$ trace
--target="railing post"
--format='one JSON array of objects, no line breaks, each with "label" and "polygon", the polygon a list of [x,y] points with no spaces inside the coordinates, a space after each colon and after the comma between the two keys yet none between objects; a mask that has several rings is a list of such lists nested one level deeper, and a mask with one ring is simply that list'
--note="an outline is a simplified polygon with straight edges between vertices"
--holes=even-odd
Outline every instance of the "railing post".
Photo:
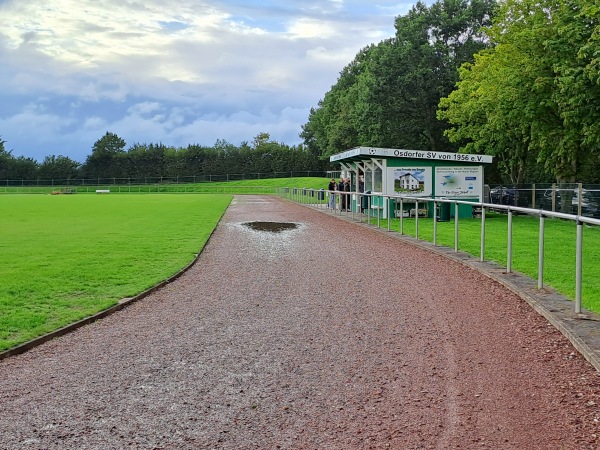
[{"label": "railing post", "polygon": [[377,220],[377,228],[380,228],[381,214],[381,206],[382,201],[380,201],[381,196],[380,198],[378,195],[378,199]]},{"label": "railing post", "polygon": [[545,219],[542,213],[540,215],[539,231],[538,268],[538,281],[537,285],[538,289],[542,289],[543,285],[544,261],[544,231]]},{"label": "railing post", "polygon": [[418,199],[415,199],[415,238],[418,239],[418,235],[419,235],[418,231],[419,231],[418,227],[419,223],[419,204]]},{"label": "railing post", "polygon": [[357,205],[360,211],[359,222],[362,223],[363,216],[362,205],[363,199],[363,195],[364,194],[360,193],[357,196],[359,202],[361,202]]},{"label": "railing post", "polygon": [[480,261],[484,263],[485,245],[485,229],[486,209],[482,205],[481,210],[481,227],[480,248]]},{"label": "railing post", "polygon": [[400,201],[400,213],[399,230],[401,235],[403,235],[403,225],[404,213],[403,198],[401,198]]},{"label": "railing post", "polygon": [[577,223],[576,253],[576,278],[575,301],[575,314],[581,314],[582,286],[582,265],[583,227],[583,223],[578,220]]},{"label": "railing post", "polygon": [[433,223],[433,245],[437,247],[437,201],[434,200],[433,205],[434,212]]},{"label": "railing post", "polygon": [[507,273],[511,273],[512,269],[512,216],[513,216],[512,212],[509,207],[508,212],[508,225],[507,248]]},{"label": "railing post", "polygon": [[387,231],[391,231],[391,222],[390,215],[391,217],[390,207],[391,199],[388,197],[386,201],[387,211]]},{"label": "railing post", "polygon": [[459,237],[459,219],[458,208],[458,204],[455,200],[454,204],[455,224],[455,237],[454,235],[455,246],[454,251],[457,252],[459,251],[459,245],[458,241]]}]

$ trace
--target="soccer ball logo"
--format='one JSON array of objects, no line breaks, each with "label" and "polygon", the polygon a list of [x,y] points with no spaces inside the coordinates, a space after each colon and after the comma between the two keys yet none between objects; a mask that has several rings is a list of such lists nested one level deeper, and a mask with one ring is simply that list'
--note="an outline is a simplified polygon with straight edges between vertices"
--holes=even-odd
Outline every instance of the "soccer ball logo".
[{"label": "soccer ball logo", "polygon": [[374,148],[370,148],[369,151],[370,154],[373,155],[377,152],[376,151]]}]

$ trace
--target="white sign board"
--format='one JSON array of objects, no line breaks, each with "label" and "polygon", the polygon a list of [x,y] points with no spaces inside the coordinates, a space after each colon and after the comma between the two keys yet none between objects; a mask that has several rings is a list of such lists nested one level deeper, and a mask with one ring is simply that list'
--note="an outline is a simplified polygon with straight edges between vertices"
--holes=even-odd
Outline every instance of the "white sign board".
[{"label": "white sign board", "polygon": [[483,169],[481,166],[471,167],[436,167],[435,172],[435,191],[436,197],[445,197],[458,198],[462,197],[477,198],[481,201],[483,189]]}]

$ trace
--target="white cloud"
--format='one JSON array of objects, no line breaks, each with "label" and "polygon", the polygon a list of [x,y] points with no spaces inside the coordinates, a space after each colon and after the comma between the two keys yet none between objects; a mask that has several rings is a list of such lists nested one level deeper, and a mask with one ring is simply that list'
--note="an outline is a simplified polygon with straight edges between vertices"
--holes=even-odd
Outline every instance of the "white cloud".
[{"label": "white cloud", "polygon": [[[0,2],[0,59],[4,62],[0,75],[0,135],[18,152],[31,152],[31,148],[44,142],[39,151],[49,153],[47,148],[69,149],[80,161],[96,140],[108,130],[116,132],[128,141],[148,142],[158,140],[170,145],[184,145],[196,141],[210,146],[218,138],[238,143],[264,131],[276,139],[297,143],[301,125],[308,119],[308,112],[335,82],[341,69],[350,62],[361,48],[393,35],[393,13],[408,6],[394,2],[292,0],[283,3],[261,0],[243,3],[226,1],[174,0],[166,4],[161,0],[130,1],[112,0],[5,0]],[[31,110],[29,103],[38,105]]]},{"label": "white cloud", "polygon": [[127,112],[134,115],[145,115],[159,110],[162,108],[158,102],[154,102],[146,101],[148,102],[138,103],[128,108]]},{"label": "white cloud", "polygon": [[106,120],[100,117],[98,117],[92,116],[85,119],[82,125],[84,129],[92,130],[96,130],[106,128]]},{"label": "white cloud", "polygon": [[312,38],[329,39],[341,35],[332,22],[307,18],[299,18],[290,24],[288,31],[292,38],[297,39],[308,39]]}]

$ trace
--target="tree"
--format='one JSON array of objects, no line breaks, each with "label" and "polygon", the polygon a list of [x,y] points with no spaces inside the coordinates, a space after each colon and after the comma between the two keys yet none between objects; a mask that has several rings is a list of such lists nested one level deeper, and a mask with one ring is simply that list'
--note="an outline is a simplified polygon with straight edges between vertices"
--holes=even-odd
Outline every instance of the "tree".
[{"label": "tree", "polygon": [[166,175],[165,157],[170,149],[162,143],[156,144],[138,144],[136,143],[129,148],[126,155],[122,155],[122,159],[127,170],[124,176],[143,177],[161,177]]},{"label": "tree", "polygon": [[94,154],[100,155],[104,154],[113,155],[123,153],[126,146],[126,142],[116,134],[107,131],[105,135],[94,143],[92,150],[93,155]]},{"label": "tree", "polygon": [[372,101],[383,106],[379,110],[383,114],[380,121],[389,141],[403,147],[422,149],[453,151],[457,148],[450,145],[444,135],[447,124],[437,119],[436,113],[439,100],[453,90],[458,77],[457,69],[464,63],[471,61],[475,53],[486,47],[486,36],[480,29],[489,23],[495,3],[491,1],[440,0],[428,7],[419,1],[405,16],[396,17],[396,36],[390,43],[390,49],[383,54],[374,77],[376,84],[372,90]]},{"label": "tree", "polygon": [[11,177],[10,168],[13,158],[10,151],[5,150],[5,145],[3,145],[7,142],[0,137],[0,179],[7,179]]},{"label": "tree", "polygon": [[107,131],[105,135],[94,143],[91,154],[87,157],[83,167],[83,171],[86,176],[96,178],[107,178],[124,176],[123,166],[120,162],[119,156],[125,155],[125,150],[126,142],[116,134]]},{"label": "tree", "polygon": [[593,46],[593,31],[598,29],[598,16],[587,17],[578,0],[508,0],[502,7],[488,34],[494,46],[489,52],[480,54],[473,65],[465,65],[460,73],[461,79],[456,90],[440,103],[440,117],[449,121],[453,125],[447,134],[452,142],[462,142],[465,151],[483,151],[500,156],[508,173],[517,173],[511,178],[518,182],[527,168],[539,163],[560,182],[574,182],[587,163],[598,160],[598,139],[594,132],[600,119],[598,82],[589,76],[595,63],[589,51]]},{"label": "tree", "polygon": [[66,180],[78,177],[78,169],[81,164],[68,157],[60,155],[56,156],[52,155],[45,157],[43,162],[39,165],[38,172],[38,177],[42,179]]},{"label": "tree", "polygon": [[267,145],[268,143],[272,142],[270,138],[270,134],[265,132],[260,133],[254,137],[252,144],[252,149],[256,150],[263,146]]},{"label": "tree", "polygon": [[336,83],[325,95],[316,109],[311,109],[308,121],[303,127],[303,131],[300,135],[312,154],[327,157],[332,154],[360,145],[358,126],[359,116],[356,112],[361,110],[359,95],[359,75],[366,69],[369,58],[374,46],[370,46],[359,51],[354,60],[342,70]]},{"label": "tree", "polygon": [[535,158],[529,150],[532,117],[522,117],[528,112],[532,112],[538,98],[532,94],[531,87],[534,79],[527,83],[514,72],[520,70],[525,61],[506,65],[505,70],[501,70],[498,64],[515,57],[508,47],[500,47],[491,52],[483,52],[476,56],[474,64],[465,64],[459,71],[461,80],[457,85],[457,89],[440,101],[438,117],[453,125],[446,133],[451,142],[462,143],[461,151],[468,153],[485,153],[493,155],[499,159],[499,168],[508,175],[512,183],[522,183],[528,167],[535,162]]},{"label": "tree", "polygon": [[480,30],[482,26],[488,24],[495,4],[493,0],[439,0],[430,7],[421,2],[417,3],[407,15],[396,17],[396,37],[362,49],[355,58],[341,73],[336,83],[310,115],[301,135],[309,148],[320,147],[325,156],[357,145],[438,150],[454,150],[443,133],[447,125],[435,116],[439,99],[450,93],[458,79],[457,70],[461,64],[472,59],[474,53],[486,47],[486,37]]},{"label": "tree", "polygon": [[10,175],[13,179],[30,180],[35,179],[37,175],[38,165],[37,161],[29,157],[20,156],[16,158],[13,158],[9,165],[10,171]]}]

